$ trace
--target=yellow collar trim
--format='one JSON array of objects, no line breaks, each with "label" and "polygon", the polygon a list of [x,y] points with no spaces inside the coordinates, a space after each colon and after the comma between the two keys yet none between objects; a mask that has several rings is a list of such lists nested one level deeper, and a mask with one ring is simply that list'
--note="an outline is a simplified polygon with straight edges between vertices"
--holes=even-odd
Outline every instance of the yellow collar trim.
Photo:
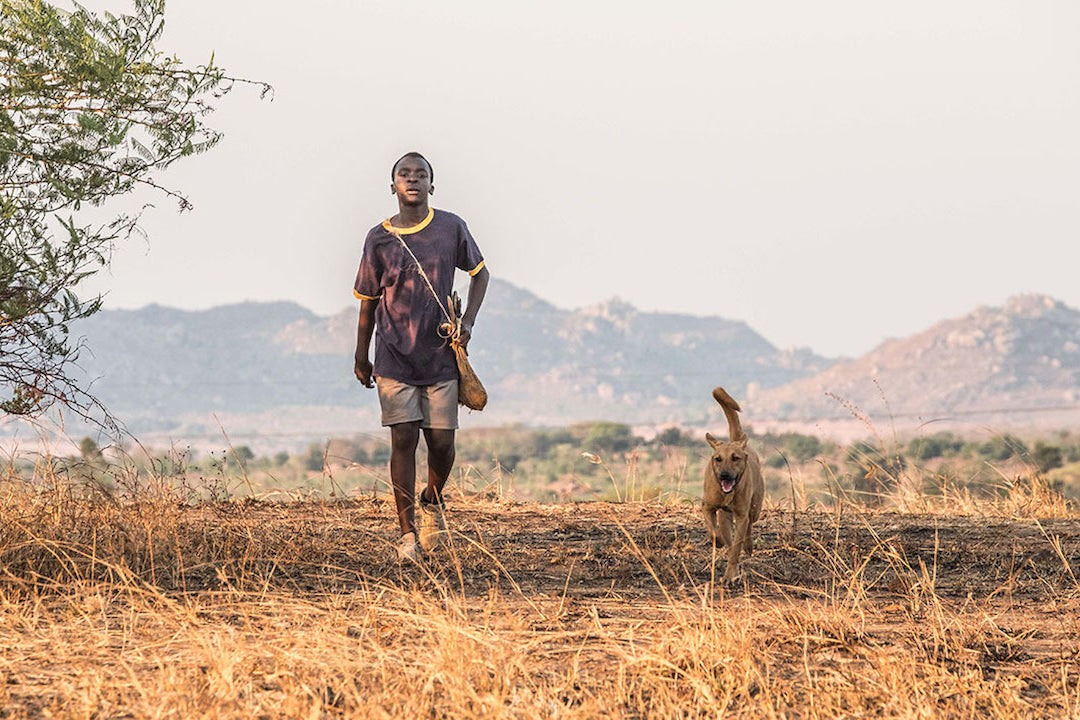
[{"label": "yellow collar trim", "polygon": [[405,235],[417,233],[427,227],[433,219],[434,213],[434,208],[429,208],[429,212],[425,219],[413,226],[402,228],[396,227],[391,224],[391,218],[386,219],[382,224],[385,229],[392,234],[399,235]]}]

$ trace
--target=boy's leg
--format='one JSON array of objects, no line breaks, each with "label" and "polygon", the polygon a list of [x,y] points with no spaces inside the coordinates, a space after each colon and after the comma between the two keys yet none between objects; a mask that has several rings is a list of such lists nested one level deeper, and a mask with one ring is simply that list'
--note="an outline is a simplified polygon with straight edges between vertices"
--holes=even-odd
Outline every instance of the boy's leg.
[{"label": "boy's leg", "polygon": [[428,483],[422,495],[422,501],[442,503],[442,491],[452,469],[455,459],[455,430],[458,426],[458,381],[454,379],[441,382],[425,387],[419,397],[423,431],[428,452]]},{"label": "boy's leg", "polygon": [[453,465],[455,452],[454,447],[454,430],[424,428],[423,430],[428,451],[428,481],[419,498],[420,517],[418,521],[420,529],[419,540],[422,547],[426,550],[431,550],[447,540],[447,529],[442,492]]},{"label": "boy's leg", "polygon": [[452,469],[455,457],[455,430],[458,425],[458,396],[457,379],[425,386],[419,397],[423,431],[428,452],[428,483],[419,496],[420,518],[420,544],[426,549],[432,549],[447,539],[446,520],[443,511],[443,489]]},{"label": "boy's leg", "polygon": [[418,444],[420,421],[395,424],[391,426],[391,445],[390,472],[401,533],[415,532],[415,463],[416,448]]},{"label": "boy's leg", "polygon": [[455,442],[455,430],[423,428],[423,432],[428,452],[428,480],[424,495],[424,501],[442,503],[442,494],[443,488],[452,470],[456,455]]}]

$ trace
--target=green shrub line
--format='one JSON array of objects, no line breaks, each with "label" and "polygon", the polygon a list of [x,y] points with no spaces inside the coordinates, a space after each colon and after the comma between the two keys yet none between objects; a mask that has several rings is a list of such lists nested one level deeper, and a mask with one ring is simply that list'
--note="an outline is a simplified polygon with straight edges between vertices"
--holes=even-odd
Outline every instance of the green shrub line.
[{"label": "green shrub line", "polygon": [[[1074,500],[1080,499],[1080,435],[1065,431],[1027,440],[1006,432],[968,439],[950,432],[936,432],[886,444],[877,438],[844,444],[802,433],[756,433],[750,428],[751,442],[762,458],[767,487],[772,498],[790,498],[795,490],[804,504],[832,502],[839,493],[873,505],[903,483],[929,497],[962,490],[977,498],[993,498],[1014,482],[1037,475],[1055,492]],[[621,499],[618,486],[632,476],[639,498],[662,498],[675,502],[693,502],[700,496],[701,462],[708,452],[701,433],[670,426],[648,440],[635,435],[631,426],[604,420],[551,429],[516,426],[460,431],[454,484],[460,493],[488,492],[502,498],[542,502]],[[173,448],[164,451],[100,446],[90,438],[81,439],[77,455],[49,458],[71,476],[112,493],[120,483],[106,467],[120,462],[160,478],[185,491],[190,501],[279,492],[333,496],[378,495],[387,492],[388,441],[376,435],[366,434],[314,443],[300,451],[272,450],[261,454],[244,445],[203,452]],[[32,476],[35,458],[12,460],[9,475]],[[422,446],[417,456],[422,467],[425,457]],[[597,464],[582,453],[604,461]]]}]

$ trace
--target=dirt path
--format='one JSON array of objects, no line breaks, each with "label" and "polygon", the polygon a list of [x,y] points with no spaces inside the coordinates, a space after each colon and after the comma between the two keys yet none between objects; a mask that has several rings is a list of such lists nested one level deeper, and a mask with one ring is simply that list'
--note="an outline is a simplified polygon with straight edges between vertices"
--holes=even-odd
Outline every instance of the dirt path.
[{"label": "dirt path", "polygon": [[624,628],[660,626],[673,609],[706,602],[736,603],[747,608],[825,606],[860,619],[862,634],[884,646],[905,641],[936,608],[972,624],[991,617],[994,629],[987,636],[1001,635],[1001,646],[982,638],[987,663],[1077,658],[1080,629],[1080,520],[1045,520],[880,513],[805,513],[767,512],[755,528],[757,549],[745,564],[746,580],[731,589],[713,583],[723,574],[724,560],[713,553],[695,506],[600,503],[549,505],[526,503],[457,502],[448,511],[455,542],[430,554],[420,565],[399,565],[393,551],[393,506],[385,500],[360,500],[327,505],[249,505],[229,520],[241,526],[288,529],[297,557],[311,556],[304,548],[327,547],[322,565],[278,563],[276,581],[300,593],[322,592],[329,577],[338,589],[371,584],[436,593],[450,591],[481,602],[497,594],[508,607],[519,606],[538,632],[546,628],[544,617],[561,617],[557,627],[563,631],[601,621]]},{"label": "dirt path", "polygon": [[[526,595],[558,594],[580,599],[610,596],[663,600],[673,593],[691,592],[722,574],[725,561],[714,555],[695,507],[646,504],[591,503],[552,505],[458,501],[447,514],[455,537],[452,547],[435,551],[420,567],[399,565],[393,553],[392,505],[378,499],[321,504],[245,504],[226,511],[202,508],[200,522],[227,523],[236,534],[274,529],[280,539],[276,580],[308,587],[316,577],[336,576],[341,582],[414,583],[443,582],[471,595],[485,594],[494,583],[511,592]],[[773,510],[755,525],[756,549],[745,565],[747,581],[731,591],[751,597],[814,597],[845,591],[856,579],[862,592],[884,596],[910,594],[912,586],[931,586],[937,597],[957,602],[996,599],[1012,606],[1034,608],[1052,598],[1075,597],[1080,584],[1080,520],[1033,520],[953,516],[845,513],[841,516],[819,512],[798,515]]]}]

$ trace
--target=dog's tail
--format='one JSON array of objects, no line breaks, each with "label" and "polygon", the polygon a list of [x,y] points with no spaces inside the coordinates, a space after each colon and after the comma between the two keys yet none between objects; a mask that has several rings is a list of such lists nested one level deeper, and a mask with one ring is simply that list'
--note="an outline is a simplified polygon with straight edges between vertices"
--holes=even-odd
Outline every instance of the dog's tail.
[{"label": "dog's tail", "polygon": [[720,405],[727,419],[729,427],[729,434],[731,442],[736,442],[748,438],[742,428],[738,414],[741,410],[739,405],[723,388],[718,386],[712,392],[713,397]]}]

